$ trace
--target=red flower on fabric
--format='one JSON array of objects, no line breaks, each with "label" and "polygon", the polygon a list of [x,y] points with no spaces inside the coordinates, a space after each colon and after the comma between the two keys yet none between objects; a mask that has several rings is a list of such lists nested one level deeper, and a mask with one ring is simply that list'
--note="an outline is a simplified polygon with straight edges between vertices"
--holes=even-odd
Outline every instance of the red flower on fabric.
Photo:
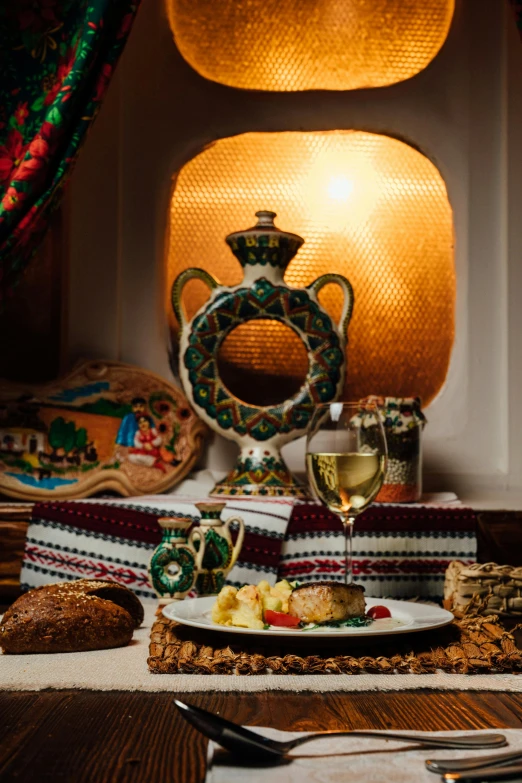
[{"label": "red flower on fabric", "polygon": [[46,215],[42,215],[40,211],[34,204],[20,220],[13,234],[16,236],[16,245],[19,250],[31,245],[34,240],[35,236],[40,235],[44,232],[48,224],[48,220]]},{"label": "red flower on fabric", "polygon": [[25,193],[17,191],[14,187],[10,186],[7,190],[3,198],[1,204],[3,208],[7,211],[11,211],[18,208],[23,201],[27,197]]},{"label": "red flower on fabric", "polygon": [[119,39],[126,36],[130,30],[134,19],[134,13],[131,12],[126,14],[123,18],[119,29],[117,34],[117,38]]},{"label": "red flower on fabric", "polygon": [[22,219],[18,222],[17,232],[24,241],[22,243],[19,239],[20,244],[24,244],[30,240],[31,234],[32,232],[25,231],[25,230],[33,220],[37,211],[37,207],[33,205]]},{"label": "red flower on fabric", "polygon": [[27,148],[24,144],[22,135],[18,130],[14,129],[9,132],[5,145],[0,148],[0,183],[8,182],[14,169],[18,167],[25,153]]},{"label": "red flower on fabric", "polygon": [[56,26],[60,25],[60,21],[57,17],[54,10],[57,4],[57,0],[38,0],[38,3],[33,0],[18,0],[16,11],[21,30],[28,30],[33,33],[37,33],[47,29],[52,26]]},{"label": "red flower on fabric", "polygon": [[96,86],[96,90],[93,99],[96,102],[100,102],[105,92],[112,75],[113,70],[113,66],[108,63],[103,63],[98,80]]},{"label": "red flower on fabric", "polygon": [[23,125],[26,119],[29,115],[28,102],[20,103],[19,104],[14,112],[14,116],[16,121],[19,125]]},{"label": "red flower on fabric", "polygon": [[49,105],[53,103],[65,80],[71,71],[75,61],[76,49],[71,49],[68,54],[58,65],[55,79],[46,95],[44,99],[44,105]]},{"label": "red flower on fabric", "polygon": [[23,160],[15,176],[15,180],[24,181],[31,180],[44,171],[55,146],[59,134],[59,130],[49,122],[44,122],[39,134],[31,141],[28,148],[28,152],[31,157],[26,160]]}]

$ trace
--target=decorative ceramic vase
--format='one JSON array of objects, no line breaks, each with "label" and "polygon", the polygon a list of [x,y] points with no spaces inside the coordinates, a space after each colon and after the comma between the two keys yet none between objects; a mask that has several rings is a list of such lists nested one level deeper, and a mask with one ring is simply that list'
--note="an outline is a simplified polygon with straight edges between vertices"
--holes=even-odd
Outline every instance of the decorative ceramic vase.
[{"label": "decorative ceramic vase", "polygon": [[[192,524],[192,520],[184,518],[161,518],[157,521],[163,530],[162,540],[153,552],[149,565],[148,573],[151,584],[161,603],[167,603],[184,598],[194,586],[205,554],[205,537],[203,531],[196,527],[188,536],[187,532]],[[199,538],[199,545],[196,549],[194,537]]]},{"label": "decorative ceramic vase", "polygon": [[[292,288],[283,281],[284,271],[304,240],[297,235],[281,231],[274,226],[275,212],[256,212],[258,223],[252,228],[228,235],[226,241],[244,269],[244,277],[240,284],[232,287],[222,286],[206,271],[196,268],[185,270],[175,280],[172,291],[173,308],[180,324],[180,376],[185,392],[201,417],[215,431],[239,444],[241,451],[235,467],[213,490],[212,495],[286,495],[306,497],[308,493],[294,479],[281,456],[280,446],[305,434],[314,407],[317,403],[335,400],[341,392],[344,380],[346,333],[353,306],[353,289],[345,277],[334,273],[322,275],[305,288]],[[230,332],[242,323],[255,319],[274,319],[291,328],[302,341],[308,355],[308,370],[305,380],[296,394],[283,402],[272,406],[259,406],[246,403],[234,396],[224,384],[219,374],[218,357],[221,345]],[[210,298],[190,322],[186,320],[181,304],[182,289],[193,277],[204,281],[211,290]],[[344,291],[344,303],[338,328],[318,301],[318,293],[327,283],[337,283]]]},{"label": "decorative ceramic vase", "polygon": [[[199,595],[219,593],[224,585],[228,574],[234,565],[240,553],[244,538],[244,523],[241,517],[233,516],[223,522],[220,515],[227,504],[219,502],[203,503],[195,504],[201,514],[199,525],[205,536],[205,551],[200,571],[195,584]],[[235,523],[239,526],[239,530],[235,545],[232,541],[230,526]]]}]

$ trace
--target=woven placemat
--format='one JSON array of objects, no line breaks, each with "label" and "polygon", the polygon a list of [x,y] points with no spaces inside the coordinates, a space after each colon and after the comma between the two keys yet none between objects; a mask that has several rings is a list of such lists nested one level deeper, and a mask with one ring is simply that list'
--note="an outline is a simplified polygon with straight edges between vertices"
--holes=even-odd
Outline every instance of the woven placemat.
[{"label": "woven placemat", "polygon": [[[269,674],[361,674],[365,673],[388,674],[423,674],[438,671],[461,674],[510,672],[515,673],[522,670],[522,652],[517,648],[513,634],[507,631],[496,616],[475,616],[462,618],[441,629],[405,635],[367,639],[353,637],[346,641],[339,640],[285,637],[281,639],[270,637],[234,636],[232,643],[230,634],[196,629],[180,625],[159,614],[151,629],[148,664],[151,673],[215,674],[244,675]],[[380,655],[374,656],[377,648]]]}]

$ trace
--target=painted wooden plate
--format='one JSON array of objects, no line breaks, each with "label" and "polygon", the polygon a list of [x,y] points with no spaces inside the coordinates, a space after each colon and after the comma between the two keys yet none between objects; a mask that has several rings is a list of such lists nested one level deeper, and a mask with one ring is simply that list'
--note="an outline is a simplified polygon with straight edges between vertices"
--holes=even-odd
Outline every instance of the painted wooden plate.
[{"label": "painted wooden plate", "polygon": [[104,490],[113,490],[125,496],[161,493],[171,488],[189,472],[200,453],[207,428],[191,408],[181,390],[158,376],[134,366],[113,362],[88,362],[78,366],[68,375],[54,382],[40,386],[27,386],[3,382],[0,386],[0,493],[25,500],[42,500],[86,497]]}]

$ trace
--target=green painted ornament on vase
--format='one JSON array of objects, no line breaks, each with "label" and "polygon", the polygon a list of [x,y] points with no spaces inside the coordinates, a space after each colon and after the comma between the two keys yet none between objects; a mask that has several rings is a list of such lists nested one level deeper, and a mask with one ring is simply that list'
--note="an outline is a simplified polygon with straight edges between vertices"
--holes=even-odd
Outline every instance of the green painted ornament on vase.
[{"label": "green painted ornament on vase", "polygon": [[[238,557],[244,540],[244,523],[242,517],[232,516],[224,522],[221,516],[226,504],[219,502],[202,502],[195,504],[201,515],[199,526],[205,537],[205,550],[200,571],[197,578],[196,587],[199,595],[219,593],[225,583],[227,577]],[[232,524],[237,524],[239,529],[235,545],[232,540],[231,529]]]},{"label": "green painted ornament on vase", "polygon": [[[205,533],[198,528],[194,528],[188,535],[188,531],[192,524],[192,520],[187,518],[159,518],[158,523],[163,529],[162,541],[154,551],[149,563],[148,573],[150,582],[161,604],[183,599],[194,587],[200,570],[205,553]],[[195,538],[199,539],[197,548],[195,544]]]},{"label": "green painted ornament on vase", "polygon": [[[283,277],[285,269],[304,241],[300,236],[279,230],[274,224],[275,212],[261,211],[256,213],[259,221],[254,227],[230,234],[225,240],[245,271],[242,282],[235,286],[221,286],[215,278],[203,269],[196,268],[185,270],[175,280],[172,291],[173,308],[180,325],[180,347],[179,372],[184,391],[202,419],[215,431],[239,444],[241,452],[232,471],[213,488],[212,495],[285,496],[308,497],[307,490],[298,484],[283,460],[280,449],[285,443],[305,435],[315,404],[337,400],[344,383],[347,330],[353,307],[353,289],[345,276],[333,273],[322,275],[305,288],[295,288],[286,284]],[[304,382],[293,396],[278,404],[263,406],[250,404],[239,399],[226,387],[219,373],[218,356],[222,344],[231,331],[244,322],[256,319],[274,319],[291,328],[301,340],[307,353],[308,369]],[[183,286],[193,278],[201,279],[210,289],[210,298],[190,321],[186,319],[181,303]],[[339,285],[345,297],[339,325],[335,324],[318,300],[319,291],[330,282]]]}]

